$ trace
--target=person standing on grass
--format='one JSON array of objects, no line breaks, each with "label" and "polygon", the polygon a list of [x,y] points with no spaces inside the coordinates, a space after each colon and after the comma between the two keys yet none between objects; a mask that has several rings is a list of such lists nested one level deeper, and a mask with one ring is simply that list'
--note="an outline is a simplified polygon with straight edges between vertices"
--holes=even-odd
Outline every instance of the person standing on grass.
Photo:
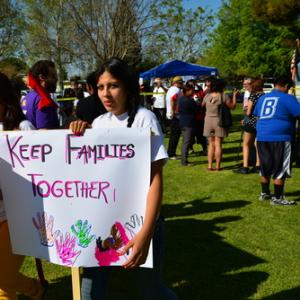
[{"label": "person standing on grass", "polygon": [[154,83],[153,95],[152,99],[153,103],[153,111],[157,118],[163,131],[163,133],[166,133],[166,95],[167,89],[164,87],[160,78],[155,78]]},{"label": "person standing on grass", "polygon": [[[264,94],[263,89],[263,79],[253,79],[251,86],[251,92],[248,101],[247,110],[244,117],[243,122],[243,166],[233,172],[240,174],[248,174],[251,172],[259,173],[260,167],[260,163],[258,155],[256,148],[256,122],[257,120],[253,113],[255,106],[259,98]],[[249,169],[250,153],[253,146],[255,147],[256,158],[255,165],[252,170]]]},{"label": "person standing on grass", "polygon": [[[222,146],[223,140],[228,134],[228,128],[223,128],[219,126],[219,114],[218,114],[220,105],[223,103],[230,109],[234,109],[236,106],[236,99],[235,95],[231,100],[224,92],[225,86],[225,82],[221,79],[213,79],[211,83],[210,89],[210,93],[205,96],[203,101],[202,106],[206,108],[206,112],[204,124],[204,128],[203,135],[208,138],[208,171],[214,171],[212,170],[221,171],[222,150]],[[215,170],[213,167],[213,163],[215,159]]]},{"label": "person standing on grass", "polygon": [[251,85],[253,80],[251,79],[253,78],[248,77],[243,80],[244,95],[243,98],[243,110],[244,114],[246,114],[248,105],[248,100],[250,96],[251,92]]},{"label": "person standing on grass", "polygon": [[[162,239],[162,219],[159,212],[162,199],[162,193],[163,189],[162,180],[162,170],[164,163],[167,158],[167,154],[163,145],[163,135],[158,122],[154,114],[147,109],[140,106],[139,87],[138,77],[135,71],[128,66],[123,60],[112,58],[100,66],[97,75],[98,94],[107,112],[94,120],[91,127],[86,121],[79,120],[75,121],[70,124],[70,129],[76,134],[83,134],[85,129],[90,127],[97,129],[104,128],[143,127],[150,128],[152,133],[151,140],[151,180],[148,191],[145,215],[143,224],[139,232],[127,243],[122,252],[124,255],[129,249],[133,250],[123,266],[124,269],[135,269],[138,286],[140,291],[141,299],[150,300],[157,299],[176,300],[177,296],[168,288],[162,284],[161,279]],[[109,275],[113,268],[109,267],[83,268],[82,290],[81,292],[83,300],[92,299],[104,299],[107,287],[108,279]],[[153,237],[153,269],[137,268],[145,262],[147,257],[150,243]]]},{"label": "person standing on grass", "polygon": [[194,101],[193,96],[195,91],[193,83],[187,83],[183,88],[183,96],[179,98],[178,102],[179,120],[181,130],[183,139],[182,145],[181,158],[181,166],[193,166],[193,164],[188,161],[188,152],[189,148],[193,141],[194,137],[195,125],[196,121],[197,103]]},{"label": "person standing on grass", "polygon": [[[296,202],[286,200],[283,194],[284,190],[285,179],[290,175],[291,143],[295,132],[295,118],[300,116],[300,105],[294,96],[287,94],[289,90],[293,85],[291,78],[285,76],[281,76],[276,79],[274,83],[275,87],[273,91],[259,98],[253,113],[258,118],[256,127],[257,133],[257,149],[261,164],[261,168],[260,172],[261,178],[261,191],[260,200],[271,200],[271,205],[292,205]],[[269,186],[272,175],[274,186],[274,195],[271,197]]]},{"label": "person standing on grass", "polygon": [[[45,292],[47,287],[38,280],[33,278],[28,277],[19,272],[25,257],[21,255],[13,254],[12,247],[10,239],[6,214],[2,193],[0,188],[0,267],[0,300],[17,300],[17,292],[21,293],[35,300],[41,300]],[[32,130],[36,128],[28,121],[26,120],[19,103],[19,100],[9,80],[6,75],[0,73],[0,121],[2,126],[1,130]]]},{"label": "person standing on grass", "polygon": [[182,95],[182,90],[183,81],[180,76],[175,76],[172,80],[172,86],[168,90],[166,97],[166,116],[170,123],[170,137],[168,147],[168,155],[170,159],[176,159],[176,151],[180,137],[181,132],[180,130],[178,110],[178,100]]}]

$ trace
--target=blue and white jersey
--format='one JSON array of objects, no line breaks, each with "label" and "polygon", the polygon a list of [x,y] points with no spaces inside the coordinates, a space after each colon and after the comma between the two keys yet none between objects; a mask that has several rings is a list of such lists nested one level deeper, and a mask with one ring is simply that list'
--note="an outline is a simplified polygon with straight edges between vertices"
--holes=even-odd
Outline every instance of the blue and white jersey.
[{"label": "blue and white jersey", "polygon": [[295,97],[291,95],[281,92],[275,89],[271,92],[267,94],[260,97],[256,105],[253,113],[258,119],[256,127],[257,131],[257,141],[291,141],[295,131],[295,117],[300,116],[300,105]]}]

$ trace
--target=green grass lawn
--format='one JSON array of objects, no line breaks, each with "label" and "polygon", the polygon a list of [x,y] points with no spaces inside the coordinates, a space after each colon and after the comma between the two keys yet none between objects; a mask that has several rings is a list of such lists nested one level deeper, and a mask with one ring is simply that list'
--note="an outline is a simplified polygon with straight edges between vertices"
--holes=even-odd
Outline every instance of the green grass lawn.
[{"label": "green grass lawn", "polygon": [[[223,171],[219,172],[207,172],[206,156],[194,155],[188,159],[197,165],[190,167],[180,167],[180,161],[169,161],[164,170],[164,198],[162,213],[165,217],[167,234],[164,273],[165,282],[174,289],[181,300],[206,300],[223,299],[227,300],[252,299],[277,300],[282,299],[300,299],[300,240],[299,236],[300,204],[294,207],[284,207],[272,206],[267,202],[262,202],[257,199],[260,192],[259,178],[258,174],[239,175],[232,172],[233,168],[237,167],[237,159],[241,136],[239,122],[241,110],[239,106],[235,113],[235,123],[224,145]],[[46,277],[51,283],[46,299],[64,300],[72,299],[70,269],[43,262]],[[139,299],[136,294],[131,272],[116,271],[111,281],[109,299]],[[288,199],[298,201],[300,194],[300,169],[293,168],[292,177],[286,181],[286,194]],[[27,258],[22,270],[27,274],[36,276],[33,258]],[[200,152],[200,145],[194,148]],[[27,299],[21,295],[19,299]]]}]

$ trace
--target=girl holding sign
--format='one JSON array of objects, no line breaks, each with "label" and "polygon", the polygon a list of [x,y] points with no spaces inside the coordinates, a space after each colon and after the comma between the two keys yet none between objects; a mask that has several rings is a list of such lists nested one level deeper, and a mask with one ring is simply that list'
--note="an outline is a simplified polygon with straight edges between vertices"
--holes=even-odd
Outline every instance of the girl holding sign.
[{"label": "girl holding sign", "polygon": [[[24,276],[24,275],[18,272],[24,259],[24,256],[13,254],[9,234],[8,227],[4,205],[1,190],[0,188],[0,267],[0,300],[12,300],[17,299],[16,293],[19,292],[37,300],[42,298],[46,289],[38,280]],[[26,121],[21,109],[18,97],[17,97],[9,80],[4,74],[0,73],[0,121],[2,125],[1,130],[30,130],[34,129],[33,125],[30,122]]]},{"label": "girl holding sign", "polygon": [[[139,85],[137,74],[123,61],[114,58],[101,65],[98,71],[98,94],[107,112],[94,120],[91,126],[86,122],[78,120],[70,124],[70,129],[77,135],[83,134],[86,128],[109,128],[132,127],[145,127],[150,128],[152,133],[151,140],[151,181],[148,192],[146,208],[143,225],[137,234],[127,243],[122,252],[124,254],[131,249],[131,253],[123,266],[126,269],[135,268],[143,264],[146,260],[151,240],[153,237],[153,261],[154,265],[153,269],[138,268],[135,270],[142,299],[177,299],[176,295],[168,288],[162,285],[160,277],[161,267],[161,261],[162,223],[159,213],[162,197],[162,170],[164,162],[167,158],[167,154],[163,144],[163,137],[161,129],[157,120],[152,112],[140,106]],[[102,267],[100,268],[86,268],[83,271],[82,290],[82,300],[93,299],[104,299],[109,275],[111,267]]]}]

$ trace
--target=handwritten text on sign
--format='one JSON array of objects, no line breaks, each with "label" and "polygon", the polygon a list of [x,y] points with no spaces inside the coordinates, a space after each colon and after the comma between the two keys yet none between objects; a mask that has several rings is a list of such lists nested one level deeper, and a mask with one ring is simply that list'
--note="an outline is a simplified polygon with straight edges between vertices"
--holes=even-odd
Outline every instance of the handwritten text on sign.
[{"label": "handwritten text on sign", "polygon": [[[83,136],[79,137],[72,134],[68,130],[17,132],[2,133],[0,137],[0,177],[13,247],[15,253],[43,258],[58,264],[70,266],[96,266],[121,265],[126,259],[127,255],[120,255],[122,248],[139,230],[142,225],[150,179],[150,131],[146,129],[116,129],[88,130]],[[145,266],[152,266],[152,258],[150,254]]]}]

